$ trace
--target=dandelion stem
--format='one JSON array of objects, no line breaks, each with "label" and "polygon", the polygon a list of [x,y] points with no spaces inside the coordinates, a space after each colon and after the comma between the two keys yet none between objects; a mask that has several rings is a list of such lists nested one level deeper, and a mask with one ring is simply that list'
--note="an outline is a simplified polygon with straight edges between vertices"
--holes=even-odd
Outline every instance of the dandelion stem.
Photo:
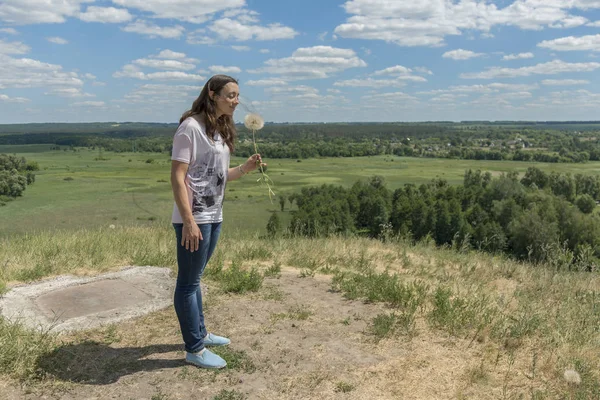
[{"label": "dandelion stem", "polygon": [[[260,160],[257,160],[258,167],[261,173],[261,177],[257,181],[266,186],[268,190],[268,195],[271,202],[273,204],[273,198],[275,194],[271,188],[273,181],[269,177],[264,171],[263,167]],[[252,128],[253,142],[255,154],[258,154],[258,147],[256,143],[255,134],[256,130]]]}]

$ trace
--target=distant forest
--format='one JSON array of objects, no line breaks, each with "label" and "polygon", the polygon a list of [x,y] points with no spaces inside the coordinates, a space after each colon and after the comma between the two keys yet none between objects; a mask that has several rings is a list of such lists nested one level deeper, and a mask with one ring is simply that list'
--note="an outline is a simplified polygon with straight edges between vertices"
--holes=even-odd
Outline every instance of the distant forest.
[{"label": "distant forest", "polygon": [[[401,156],[488,160],[505,160],[547,162],[583,162],[600,160],[600,121],[533,122],[511,121],[494,122],[484,121],[443,122],[404,123],[344,123],[268,124],[256,134],[259,150],[263,156],[273,158],[351,157],[390,154]],[[107,151],[126,152],[170,152],[172,136],[178,124],[131,123],[40,124],[0,125],[0,145],[41,144],[50,144],[64,150],[75,150],[80,147],[101,148]],[[243,125],[238,125],[239,138],[236,147],[236,155],[248,157],[254,150],[251,135]]]},{"label": "distant forest", "polygon": [[[413,241],[428,240],[440,246],[449,246],[461,251],[473,248],[493,253],[504,253],[518,259],[544,263],[562,269],[598,270],[600,263],[600,215],[596,211],[596,202],[600,200],[600,176],[562,174],[554,172],[549,174],[531,166],[520,180],[515,172],[494,177],[488,172],[466,170],[463,185],[452,186],[441,178],[422,185],[407,184],[393,191],[387,188],[383,177],[374,176],[367,181],[359,181],[349,188],[328,184],[306,188],[289,196],[286,200],[297,205],[286,234],[315,237],[337,234],[362,234],[385,240],[398,236]],[[277,214],[273,213],[266,228],[270,235],[276,235],[278,230]],[[283,211],[285,200],[280,204]]]}]

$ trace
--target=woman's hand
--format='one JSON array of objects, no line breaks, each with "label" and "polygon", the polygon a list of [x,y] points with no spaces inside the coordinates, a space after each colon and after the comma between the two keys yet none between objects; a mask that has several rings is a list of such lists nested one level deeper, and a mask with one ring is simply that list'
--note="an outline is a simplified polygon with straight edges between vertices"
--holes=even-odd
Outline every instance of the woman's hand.
[{"label": "woman's hand", "polygon": [[192,252],[197,251],[199,247],[199,241],[203,240],[201,232],[197,224],[195,222],[190,224],[184,224],[183,228],[181,245],[185,247],[187,251],[188,250]]},{"label": "woman's hand", "polygon": [[255,154],[251,156],[250,156],[247,161],[243,164],[243,171],[246,173],[256,170],[259,166],[263,167],[267,165],[266,163],[263,163],[260,154]]}]

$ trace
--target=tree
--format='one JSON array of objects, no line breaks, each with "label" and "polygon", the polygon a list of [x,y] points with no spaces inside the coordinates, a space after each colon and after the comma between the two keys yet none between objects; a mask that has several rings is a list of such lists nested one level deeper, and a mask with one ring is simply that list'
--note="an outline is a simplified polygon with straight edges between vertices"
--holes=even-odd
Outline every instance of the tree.
[{"label": "tree", "polygon": [[538,168],[534,167],[529,167],[526,172],[523,178],[521,179],[521,183],[525,186],[529,187],[534,184],[540,189],[544,189],[549,183],[549,179],[548,175]]},{"label": "tree", "polygon": [[549,179],[551,188],[553,193],[558,196],[562,196],[570,202],[574,201],[576,193],[576,184],[574,178],[569,174],[559,174],[555,172],[552,172]]},{"label": "tree", "polygon": [[435,220],[435,229],[434,236],[435,240],[438,245],[450,244],[456,232],[452,232],[451,228],[452,218],[449,212],[448,202],[440,200],[436,203],[435,208],[436,217]]},{"label": "tree", "polygon": [[268,237],[273,238],[277,236],[281,229],[281,223],[279,218],[277,212],[272,212],[271,216],[268,221],[266,228]]},{"label": "tree", "polygon": [[550,222],[542,218],[538,211],[538,207],[534,206],[522,214],[515,220],[510,223],[508,229],[512,251],[515,256],[521,259],[525,259],[529,258],[533,261],[545,261],[549,255],[546,251],[548,246],[557,244],[559,237],[558,227],[556,222]]},{"label": "tree", "polygon": [[24,157],[19,158],[13,155],[0,154],[0,195],[16,198],[22,195],[28,185],[35,182],[35,174],[31,171],[35,171],[39,169],[37,162],[27,162]]},{"label": "tree", "polygon": [[589,214],[593,212],[596,206],[596,203],[592,196],[591,196],[587,194],[583,194],[578,197],[576,201],[576,205],[582,213]]},{"label": "tree", "polygon": [[19,174],[16,170],[8,171],[0,171],[0,195],[12,197],[17,197],[21,196],[27,185],[27,178],[24,176]]},{"label": "tree", "polygon": [[281,211],[282,213],[284,210],[284,209],[286,201],[286,196],[282,194],[279,195],[279,200]]}]

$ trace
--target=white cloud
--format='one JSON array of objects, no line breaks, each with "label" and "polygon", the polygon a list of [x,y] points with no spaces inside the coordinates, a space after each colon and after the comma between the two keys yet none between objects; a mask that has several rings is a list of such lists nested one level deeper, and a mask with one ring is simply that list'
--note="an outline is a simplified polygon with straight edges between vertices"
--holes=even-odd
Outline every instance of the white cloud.
[{"label": "white cloud", "polygon": [[533,53],[529,52],[525,52],[527,53],[522,53],[514,54],[504,55],[502,59],[507,61],[511,60],[524,59],[529,59],[534,57]]},{"label": "white cloud", "polygon": [[231,48],[236,51],[249,51],[252,49],[248,46],[238,45],[232,45]]},{"label": "white cloud", "polygon": [[128,11],[127,9],[108,7],[88,6],[85,12],[79,14],[80,19],[86,22],[109,23],[120,23],[127,22],[133,19],[132,15]]},{"label": "white cloud", "polygon": [[347,0],[343,7],[350,16],[346,22],[336,27],[334,32],[342,37],[375,40],[382,40],[404,46],[440,46],[444,44],[445,37],[451,35],[462,35],[464,31],[479,30],[485,35],[490,35],[489,30],[495,26],[510,25],[529,30],[539,30],[545,27],[568,28],[584,24],[587,20],[580,16],[569,14],[570,9],[600,8],[600,2],[596,0],[570,0],[566,1],[554,0],[547,1],[539,0],[516,0],[503,8],[491,2],[478,0],[447,1],[441,0],[423,0],[419,2],[386,0]]},{"label": "white cloud", "polygon": [[45,39],[49,42],[56,44],[63,45],[68,44],[68,42],[66,39],[59,37],[48,37]]},{"label": "white cloud", "polygon": [[46,23],[64,23],[68,17],[76,17],[79,13],[82,4],[94,2],[96,0],[3,0],[0,3],[0,19],[10,24],[19,25]]},{"label": "white cloud", "polygon": [[433,72],[427,68],[425,67],[414,67],[414,70],[419,73],[429,75],[433,75]]},{"label": "white cloud", "polygon": [[538,43],[538,47],[546,48],[557,51],[581,51],[585,50],[590,51],[600,51],[600,34],[595,35],[588,35],[580,37],[571,36],[550,40],[546,40]]},{"label": "white cloud", "polygon": [[199,45],[210,45],[216,43],[216,39],[207,35],[206,29],[201,28],[189,33],[187,36],[186,41],[188,44]]},{"label": "white cloud", "polygon": [[106,83],[95,80],[98,78],[96,76],[90,73],[86,73],[82,75],[82,78],[86,79],[90,81],[91,81],[92,86],[106,86]]},{"label": "white cloud", "polygon": [[337,107],[341,104],[349,103],[350,101],[342,95],[324,95],[319,93],[319,90],[313,87],[304,85],[296,86],[278,86],[265,89],[265,92],[271,95],[271,99],[267,102],[253,102],[253,106],[258,106],[266,108],[278,107],[284,105],[287,107],[298,108],[312,111],[322,111],[331,109],[333,107]]},{"label": "white cloud", "polygon": [[[147,57],[134,60],[130,63],[124,66],[121,70],[114,73],[112,77],[121,78],[131,78],[145,80],[181,80],[185,79],[198,80],[204,79],[201,75],[191,74],[183,71],[189,71],[195,69],[197,60],[193,58],[188,58],[185,53],[177,52],[167,49],[165,49],[156,54]],[[148,73],[144,72],[142,68],[156,69],[163,71]]]},{"label": "white cloud", "polygon": [[327,31],[323,32],[318,35],[318,40],[320,41],[324,41],[328,33]]},{"label": "white cloud", "polygon": [[532,94],[529,92],[507,92],[509,93],[504,93],[499,95],[499,97],[506,99],[522,99],[531,98]]},{"label": "white cloud", "polygon": [[10,87],[14,88],[55,87],[65,88],[68,87],[80,87],[84,84],[76,72],[64,72],[62,66],[58,65],[41,62],[37,60],[26,58],[14,58],[0,54],[0,89]]},{"label": "white cloud", "polygon": [[271,24],[267,26],[262,26],[253,24],[252,23],[228,18],[224,18],[215,21],[208,27],[220,40],[226,40],[247,41],[253,39],[258,41],[262,41],[280,39],[293,39],[298,33],[294,29],[282,25],[278,23]]},{"label": "white cloud", "polygon": [[241,73],[241,69],[239,67],[233,66],[226,66],[215,65],[207,67],[212,73],[225,74],[237,74]]},{"label": "white cloud", "polygon": [[382,70],[379,70],[374,73],[374,75],[406,75],[411,73],[412,71],[411,69],[400,65],[396,65],[396,66],[386,68]]},{"label": "white cloud", "polygon": [[252,73],[268,73],[281,75],[289,79],[312,79],[325,78],[331,75],[345,70],[350,68],[361,67],[365,67],[367,64],[357,56],[353,50],[349,49],[334,48],[329,46],[317,46],[306,48],[299,48],[289,57],[277,59],[270,59],[266,61],[264,67],[254,70],[248,70]]},{"label": "white cloud", "polygon": [[201,86],[183,85],[153,84],[144,84],[137,87],[124,96],[123,102],[133,104],[147,104],[160,105],[178,103],[188,103],[190,98],[198,95],[202,88]]},{"label": "white cloud", "polygon": [[262,54],[266,54],[270,52],[270,50],[268,49],[261,49],[258,51]]},{"label": "white cloud", "polygon": [[256,107],[260,107],[265,109],[269,108],[267,109],[281,108],[284,104],[282,101],[278,100],[270,100],[266,101],[252,101],[251,104]]},{"label": "white cloud", "polygon": [[567,79],[559,80],[552,79],[548,79],[546,80],[542,80],[541,84],[549,86],[564,86],[581,85],[588,84],[591,82],[586,80]]},{"label": "white cloud", "polygon": [[311,86],[303,85],[299,85],[297,86],[278,86],[272,87],[265,89],[265,91],[274,94],[298,94],[302,95],[313,94],[318,94],[319,90]]},{"label": "white cloud", "polygon": [[470,85],[455,85],[451,86],[447,89],[442,89],[417,92],[420,95],[434,95],[458,93],[467,94],[471,94],[478,93],[482,94],[499,93],[502,91],[508,91],[519,92],[535,90],[540,87],[536,84],[516,84],[498,83]]},{"label": "white cloud", "polygon": [[89,97],[95,97],[95,95],[88,93],[83,92],[78,86],[77,88],[54,88],[49,92],[43,93],[46,95],[56,95],[62,97],[72,98]]},{"label": "white cloud", "polygon": [[592,22],[591,22],[587,24],[586,25],[586,26],[595,27],[600,27],[600,20]]},{"label": "white cloud", "polygon": [[4,94],[0,94],[0,101],[4,102],[15,103],[23,103],[30,102],[31,100],[26,98],[20,97],[8,97],[10,96]]},{"label": "white cloud", "polygon": [[124,7],[136,9],[153,14],[155,18],[172,19],[198,24],[208,21],[215,13],[232,9],[243,7],[245,4],[245,0],[111,0],[116,4]]},{"label": "white cloud", "polygon": [[185,72],[177,71],[166,71],[164,72],[154,72],[150,74],[145,74],[141,79],[146,80],[169,81],[187,81],[185,80],[194,81],[202,81],[206,78],[204,76],[193,74],[189,74]]},{"label": "white cloud", "polygon": [[245,83],[245,85],[252,86],[268,86],[285,85],[288,83],[287,82],[281,79],[263,79],[259,80],[250,80]]},{"label": "white cloud", "polygon": [[0,28],[0,32],[5,33],[11,35],[16,35],[19,33],[13,28]]},{"label": "white cloud", "polygon": [[565,108],[577,108],[575,109],[589,108],[593,110],[597,109],[600,105],[600,94],[591,92],[587,90],[580,89],[578,90],[569,90],[553,92],[546,96],[536,99],[535,103],[526,104],[526,106],[533,107],[542,107],[547,108],[554,107],[564,111]]},{"label": "white cloud", "polygon": [[223,17],[230,18],[242,16],[242,15],[252,19],[255,20],[258,13],[254,11],[252,11],[242,8],[234,8],[236,9],[231,9],[224,12],[222,13]]},{"label": "white cloud", "polygon": [[431,102],[443,103],[448,102],[454,102],[459,99],[463,98],[468,96],[465,94],[460,94],[444,93],[430,99],[428,100]]},{"label": "white cloud", "polygon": [[455,60],[467,60],[473,58],[480,57],[486,55],[483,53],[476,53],[472,51],[468,50],[460,49],[450,51],[446,52],[441,56],[444,58],[449,58]]},{"label": "white cloud", "polygon": [[505,78],[524,77],[534,75],[546,75],[557,74],[567,72],[586,72],[593,71],[600,68],[600,63],[595,62],[581,63],[569,63],[559,60],[553,60],[553,61],[525,67],[517,68],[492,67],[483,72],[473,73],[464,73],[459,76],[464,79],[484,79]]},{"label": "white cloud", "polygon": [[82,102],[76,102],[71,104],[72,106],[83,107],[103,107],[105,106],[105,102],[103,101],[84,101]]},{"label": "white cloud", "polygon": [[552,28],[560,28],[564,29],[571,28],[583,25],[587,23],[588,22],[587,18],[586,18],[579,16],[570,16],[566,18],[553,24],[549,25]]},{"label": "white cloud", "polygon": [[400,106],[408,104],[412,104],[411,105],[419,103],[419,100],[415,97],[405,93],[401,92],[390,92],[386,93],[367,95],[361,97],[361,99],[367,103],[375,103],[377,107],[383,105],[387,105]]},{"label": "white cloud", "polygon": [[157,38],[157,37],[173,39],[179,38],[185,30],[183,27],[178,25],[170,27],[161,27],[157,25],[149,23],[143,20],[136,20],[136,21],[126,26],[121,30],[128,32],[136,33],[149,36],[151,38]]},{"label": "white cloud", "polygon": [[413,70],[409,68],[405,67],[401,65],[397,65],[395,66],[386,68],[382,70],[379,70],[373,73],[374,76],[378,76],[385,75],[395,76],[397,81],[408,81],[421,82],[425,82],[428,80],[420,76],[413,75]]},{"label": "white cloud", "polygon": [[522,92],[524,91],[528,91],[540,88],[537,84],[515,84],[499,83],[495,82],[497,83],[493,83],[486,85],[490,88],[496,90],[520,91]]},{"label": "white cloud", "polygon": [[150,57],[156,58],[163,59],[182,59],[186,58],[186,53],[176,52],[166,49],[167,50],[163,50],[158,54]]},{"label": "white cloud", "polygon": [[327,92],[335,94],[339,94],[343,92],[340,91],[342,90],[329,88],[328,90],[327,88]]},{"label": "white cloud", "polygon": [[20,42],[7,42],[1,39],[0,40],[0,54],[25,54],[30,51],[30,47]]},{"label": "white cloud", "polygon": [[113,77],[118,78],[131,78],[143,80],[174,81],[173,80],[201,81],[205,79],[205,77],[200,75],[192,74],[180,71],[165,71],[150,73],[145,73],[133,64],[126,64],[121,71],[114,72]]},{"label": "white cloud", "polygon": [[398,80],[390,79],[380,79],[367,78],[363,79],[352,79],[334,82],[334,86],[343,87],[369,87],[373,88],[398,87],[402,87],[406,85],[406,83]]},{"label": "white cloud", "polygon": [[146,67],[155,69],[166,70],[191,70],[195,68],[195,64],[184,62],[179,60],[157,59],[148,58],[144,59],[138,59],[133,61],[132,63],[142,67]]}]

